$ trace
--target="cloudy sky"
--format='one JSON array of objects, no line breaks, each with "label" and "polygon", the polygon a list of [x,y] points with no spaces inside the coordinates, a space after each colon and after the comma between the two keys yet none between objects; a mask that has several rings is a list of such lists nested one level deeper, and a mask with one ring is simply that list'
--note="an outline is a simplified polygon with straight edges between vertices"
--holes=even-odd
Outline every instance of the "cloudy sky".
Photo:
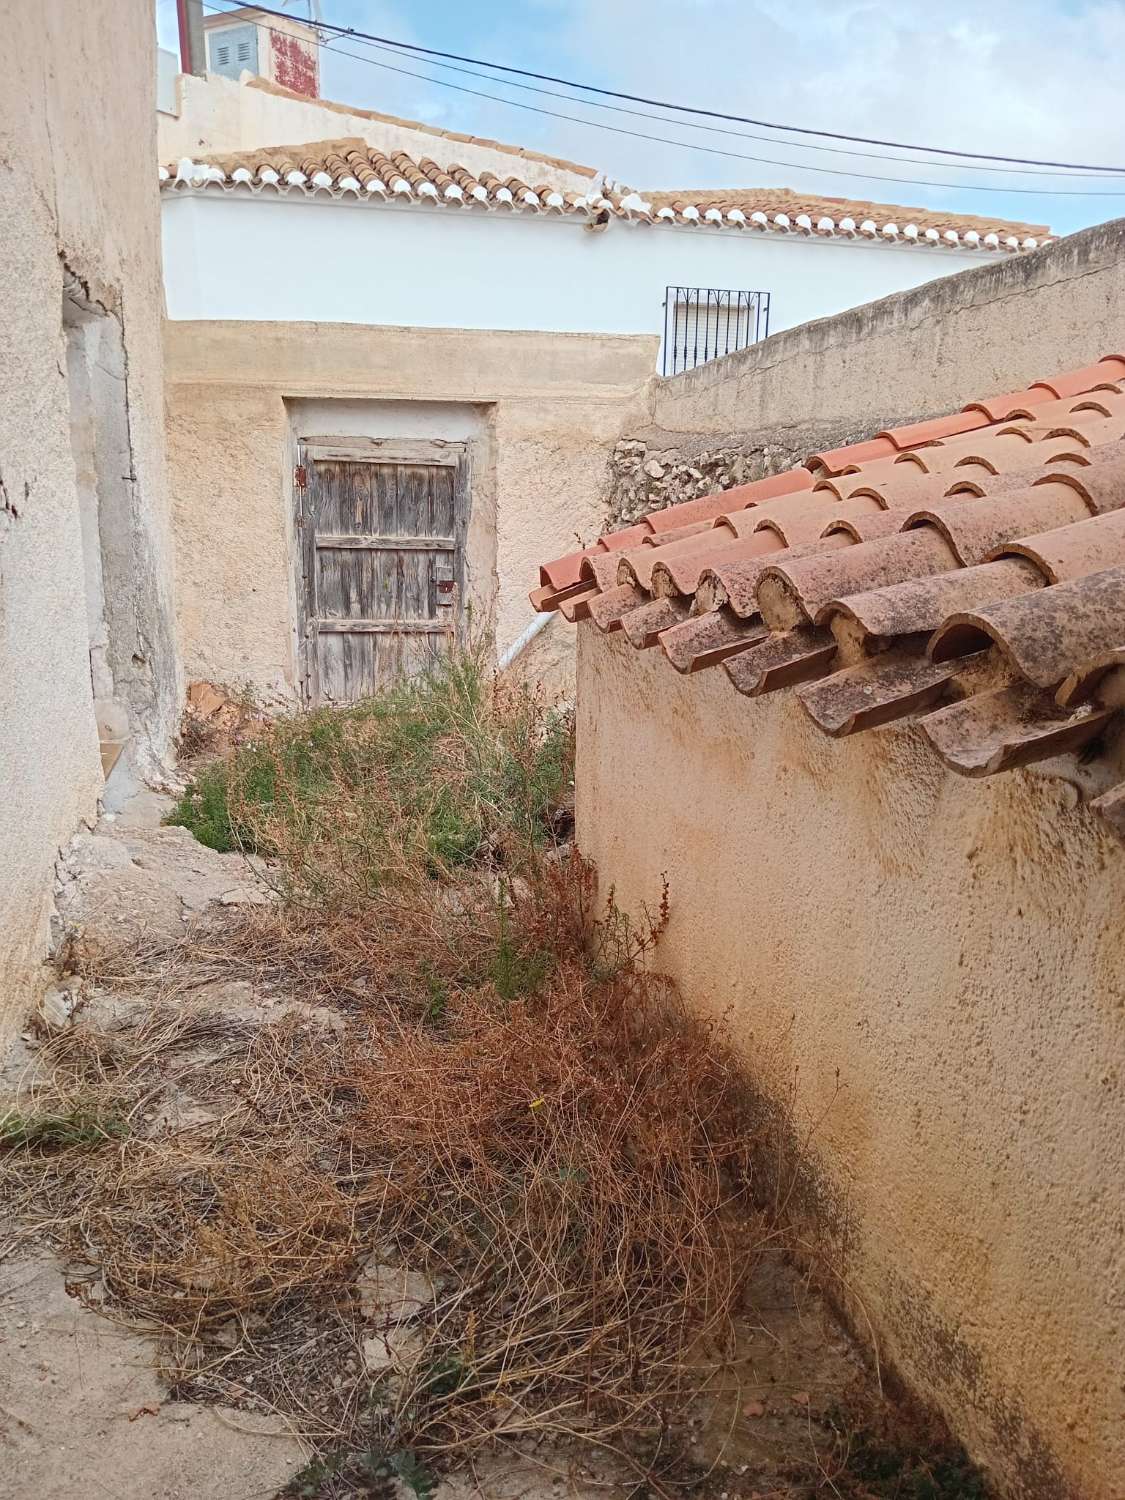
[{"label": "cloudy sky", "polygon": [[[652,98],[815,129],[1018,157],[1125,167],[1125,114],[1121,112],[1119,60],[1125,53],[1125,0],[990,0],[899,0],[892,6],[836,0],[498,0],[488,4],[447,0],[320,0],[326,22]],[[642,187],[789,186],[810,192],[989,214],[1052,226],[1057,233],[1125,214],[1125,176],[1051,174],[1044,169],[975,170],[955,161],[921,164],[916,153],[866,145],[849,154],[841,142],[813,140],[755,126],[695,121],[641,105],[624,105],[661,120],[598,108],[592,101],[553,97],[403,57],[348,39],[326,46],[321,63],[323,96],[551,151],[598,167],[620,182]],[[158,27],[163,44],[176,47],[175,0],[157,0]],[[273,5],[306,17],[307,0]],[[226,8],[229,0],[206,0],[210,11]]]}]

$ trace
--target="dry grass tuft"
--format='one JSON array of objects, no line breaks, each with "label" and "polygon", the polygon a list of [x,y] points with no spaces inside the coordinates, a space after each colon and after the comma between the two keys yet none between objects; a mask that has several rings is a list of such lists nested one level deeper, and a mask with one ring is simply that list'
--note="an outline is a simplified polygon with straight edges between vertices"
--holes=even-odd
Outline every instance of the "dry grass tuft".
[{"label": "dry grass tuft", "polygon": [[[75,1268],[72,1290],[110,1316],[153,1330],[175,1396],[283,1414],[314,1453],[287,1493],[322,1500],[388,1492],[393,1479],[428,1497],[440,1472],[485,1450],[536,1447],[553,1462],[571,1438],[612,1450],[648,1496],[705,1492],[685,1428],[706,1393],[741,1410],[739,1332],[754,1315],[752,1284],[763,1254],[785,1244],[779,1225],[751,1205],[754,1111],[732,1055],[647,967],[668,904],[636,926],[595,895],[594,872],[561,841],[569,825],[570,726],[533,695],[492,680],[470,653],[371,703],[271,724],[227,760],[204,766],[174,814],[208,844],[270,856],[282,901],[194,927],[180,942],[108,953],[74,946],[94,1004],[41,1048],[37,1078],[0,1122],[0,1198],[12,1227],[0,1254],[28,1236],[49,1237]],[[924,1461],[842,1424],[810,1431],[799,1489],[776,1467],[771,1495],[984,1496],[956,1450]]]},{"label": "dry grass tuft", "polygon": [[[323,1458],[304,1494],[335,1494],[357,1462],[368,1477],[395,1472],[425,1493],[429,1471],[486,1446],[576,1435],[663,1463],[684,1412],[725,1344],[765,1225],[749,1207],[750,1160],[740,1079],[732,1058],[645,967],[667,908],[637,929],[607,904],[595,914],[593,871],[558,843],[570,782],[569,729],[534,698],[491,681],[464,659],[382,702],[278,725],[223,765],[206,768],[177,813],[217,842],[272,854],[285,899],[156,950],[84,955],[87,979],[127,997],[115,1019],[81,1022],[45,1046],[48,1080],[20,1104],[21,1118],[69,1117],[114,1122],[94,1138],[23,1140],[0,1156],[0,1189],[19,1222],[91,1269],[85,1295],[112,1313],[160,1333],[166,1371],[178,1394],[283,1411]],[[365,1317],[355,1278],[369,1262],[426,1276],[434,1294],[412,1308]],[[227,1014],[211,1000],[216,982],[236,979],[282,1000],[259,1015]]]}]

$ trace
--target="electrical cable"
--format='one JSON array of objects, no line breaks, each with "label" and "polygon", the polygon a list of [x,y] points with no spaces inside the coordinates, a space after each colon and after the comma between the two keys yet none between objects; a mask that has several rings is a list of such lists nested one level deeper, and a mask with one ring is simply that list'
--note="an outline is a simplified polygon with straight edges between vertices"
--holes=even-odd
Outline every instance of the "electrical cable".
[{"label": "electrical cable", "polygon": [[[916,151],[973,160],[1024,166],[1045,167],[1097,175],[1115,175],[1125,173],[1125,166],[1107,166],[1014,156],[908,143],[786,124],[640,96],[500,63],[397,40],[320,20],[316,25],[345,39],[350,38],[392,49],[399,53],[414,54],[482,67],[601,96],[673,111],[781,131],[905,151]],[[256,5],[255,10],[278,19],[293,20],[286,12]],[[411,75],[437,84],[443,81],[420,75]],[[221,12],[226,8],[212,3],[207,8]],[[502,99],[493,102],[514,103]]]}]

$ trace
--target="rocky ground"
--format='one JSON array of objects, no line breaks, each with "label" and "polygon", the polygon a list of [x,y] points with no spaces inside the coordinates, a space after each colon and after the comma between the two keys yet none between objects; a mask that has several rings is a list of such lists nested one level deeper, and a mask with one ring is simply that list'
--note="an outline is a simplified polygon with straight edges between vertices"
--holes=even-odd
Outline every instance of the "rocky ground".
[{"label": "rocky ground", "polygon": [[[245,1500],[276,1495],[305,1465],[309,1454],[300,1431],[251,1396],[228,1405],[177,1400],[155,1373],[156,1342],[98,1312],[90,1289],[97,1267],[59,1264],[43,1241],[11,1224],[0,1242],[0,1336],[6,1353],[0,1378],[0,1442],[5,1476],[0,1491],[32,1500],[68,1500],[103,1494],[119,1500]],[[754,1298],[758,1321],[743,1328],[737,1357],[738,1381],[718,1382],[714,1400],[692,1420],[698,1479],[691,1492],[712,1498],[795,1496],[811,1493],[820,1477],[817,1466],[831,1437],[829,1418],[866,1378],[857,1355],[816,1294],[782,1260],[765,1259]],[[146,792],[121,814],[76,839],[60,863],[57,899],[60,943],[166,949],[168,941],[236,906],[273,900],[268,869],[243,857],[204,849],[185,829],[161,827],[165,801]],[[651,1493],[609,1458],[538,1448],[492,1458],[439,1484],[439,1500],[591,1500]],[[24,1097],[41,1066],[40,1045],[79,1019],[118,1018],[140,1004],[135,987],[126,995],[73,978],[52,983],[40,1011],[9,1056],[0,1079],[8,1099]],[[385,1370],[409,1346],[411,1305],[434,1295],[426,1280],[400,1267],[383,1266],[375,1252],[356,1283],[360,1309],[372,1325],[360,1348],[369,1374]],[[185,991],[178,1003],[254,1026],[275,1020],[284,1008],[301,1012],[302,1025],[330,1027],[341,1020],[292,996],[242,981],[224,981]],[[185,1132],[223,1108],[222,1099],[180,1100],[173,1096],[144,1117],[148,1131]],[[253,1352],[238,1366],[243,1396],[255,1386]],[[791,1479],[802,1468],[813,1482]]]}]

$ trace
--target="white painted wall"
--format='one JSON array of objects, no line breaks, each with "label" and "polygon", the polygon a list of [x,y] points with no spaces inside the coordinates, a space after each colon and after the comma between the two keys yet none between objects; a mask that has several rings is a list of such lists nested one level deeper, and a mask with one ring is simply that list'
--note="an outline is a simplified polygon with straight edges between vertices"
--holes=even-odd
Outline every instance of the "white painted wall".
[{"label": "white painted wall", "polygon": [[168,316],[173,319],[345,322],[354,324],[632,334],[661,332],[668,284],[770,292],[772,333],[992,260],[990,253],[741,231],[724,231],[613,222],[597,233],[565,220],[447,208],[262,196],[216,190],[163,193],[164,267]]},{"label": "white painted wall", "polygon": [[158,113],[174,117],[179,115],[179,61],[177,55],[168,49],[158,48],[156,54],[156,106]]},{"label": "white painted wall", "polygon": [[243,73],[239,81],[217,75],[180,75],[178,119],[165,112],[158,120],[159,159],[166,164],[185,157],[252,150],[268,144],[292,144],[356,136],[387,155],[402,150],[415,158],[432,157],[444,165],[455,161],[476,176],[487,169],[502,179],[514,174],[532,185],[546,184],[561,191],[589,192],[600,176],[596,169],[562,161],[513,145],[483,142],[465,134],[323,99],[307,99],[279,90],[267,80]]},{"label": "white painted wall", "polygon": [[488,407],[459,402],[439,402],[412,400],[292,399],[287,402],[295,441],[316,436],[361,437],[395,439],[427,439],[445,441],[465,441],[480,437],[486,428]]}]

